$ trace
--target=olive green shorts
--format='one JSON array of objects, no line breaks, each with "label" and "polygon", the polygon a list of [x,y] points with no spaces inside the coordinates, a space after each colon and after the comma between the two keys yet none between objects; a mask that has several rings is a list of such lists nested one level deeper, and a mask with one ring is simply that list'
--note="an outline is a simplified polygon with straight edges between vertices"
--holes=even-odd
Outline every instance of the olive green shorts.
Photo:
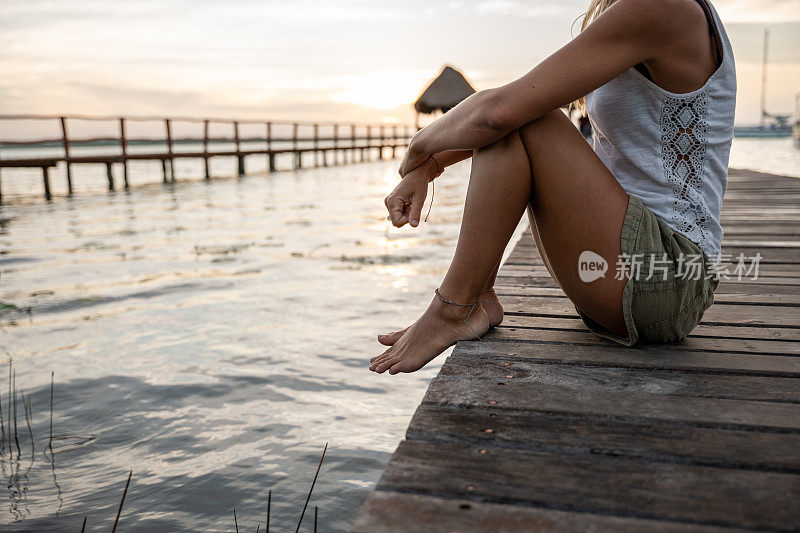
[{"label": "olive green shorts", "polygon": [[681,341],[697,326],[706,310],[713,304],[715,291],[720,281],[711,270],[708,258],[696,244],[670,227],[659,217],[646,208],[638,197],[629,195],[629,201],[621,233],[621,247],[623,263],[627,265],[630,276],[623,290],[623,312],[628,332],[624,338],[609,331],[575,308],[589,330],[597,335],[631,347],[638,342],[649,343],[667,343]]}]

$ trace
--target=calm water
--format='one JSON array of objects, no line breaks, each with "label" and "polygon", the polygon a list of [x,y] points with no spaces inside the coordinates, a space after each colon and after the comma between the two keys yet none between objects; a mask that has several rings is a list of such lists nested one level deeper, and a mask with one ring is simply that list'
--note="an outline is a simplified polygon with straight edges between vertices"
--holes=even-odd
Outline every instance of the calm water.
[{"label": "calm water", "polygon": [[[9,405],[5,382],[12,357],[17,389],[31,395],[33,451],[21,401],[18,406],[19,459],[3,442],[2,473],[8,488],[0,499],[0,521],[13,531],[78,530],[85,514],[89,530],[110,530],[129,469],[134,472],[121,523],[122,531],[234,531],[233,508],[243,530],[265,522],[267,490],[273,489],[272,525],[281,531],[294,528],[325,442],[330,446],[302,529],[310,531],[314,505],[319,507],[320,531],[345,531],[385,465],[443,357],[414,375],[379,376],[367,371],[367,358],[382,351],[373,335],[409,324],[424,310],[446,270],[455,246],[469,166],[463,162],[439,179],[429,222],[418,229],[395,229],[386,221],[382,198],[397,184],[396,161],[259,175],[265,164],[253,157],[248,178],[160,185],[160,165],[146,163],[132,164],[132,191],[106,194],[104,167],[76,167],[74,180],[82,194],[43,203],[38,171],[3,171],[3,189],[7,203],[0,208],[0,387],[6,424]],[[731,166],[800,176],[800,152],[787,140],[741,139],[734,143]],[[55,372],[54,432],[57,454],[47,454],[51,370]],[[201,176],[200,161],[177,161],[178,178]],[[233,175],[233,161],[216,161],[213,170],[217,175]],[[54,193],[64,191],[62,172],[53,173]]]},{"label": "calm water", "polygon": [[[35,450],[32,458],[21,401],[18,406],[22,465],[3,451],[3,474],[10,487],[0,499],[0,517],[12,530],[77,529],[88,514],[88,530],[110,530],[129,469],[134,471],[122,518],[123,531],[234,531],[233,508],[242,528],[252,531],[266,519],[267,490],[273,489],[272,524],[280,531],[294,529],[325,442],[330,444],[303,529],[310,531],[314,505],[319,506],[320,531],[346,531],[360,505],[379,476],[443,357],[415,375],[377,375],[367,370],[368,358],[382,352],[374,334],[409,324],[426,308],[451,259],[461,215],[469,165],[462,162],[439,181],[429,222],[417,230],[393,228],[386,220],[382,199],[397,184],[397,160],[235,179],[147,186],[116,194],[86,192],[46,204],[36,196],[15,197],[1,209],[0,262],[2,314],[0,385],[12,356],[17,388],[31,394]],[[81,447],[79,439],[59,440],[53,464],[44,452],[49,434],[49,372],[55,371],[54,434],[96,438]],[[75,181],[84,189],[103,190],[105,168],[77,167]],[[38,194],[38,180],[3,172],[5,190],[28,187]],[[139,167],[134,181],[159,181],[160,167]],[[199,175],[199,167],[178,164],[178,175]],[[216,172],[233,174],[233,164]]]},{"label": "calm water", "polygon": [[800,150],[791,138],[764,139],[750,138],[735,138],[731,151],[730,166],[734,168],[748,169],[775,174],[800,177]]}]

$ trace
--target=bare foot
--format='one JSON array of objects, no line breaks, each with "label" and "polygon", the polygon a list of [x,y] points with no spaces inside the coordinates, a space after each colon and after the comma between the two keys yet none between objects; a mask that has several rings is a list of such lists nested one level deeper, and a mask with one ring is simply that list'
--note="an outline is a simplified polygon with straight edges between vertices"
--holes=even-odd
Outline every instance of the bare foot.
[{"label": "bare foot", "polygon": [[464,320],[470,312],[470,307],[457,306],[443,302],[436,296],[423,315],[409,327],[397,342],[380,355],[371,359],[369,369],[380,374],[388,370],[390,374],[415,371],[421,368],[459,340],[470,340],[482,335],[489,329],[489,319],[486,312],[480,305],[476,306],[465,324]]},{"label": "bare foot", "polygon": [[[489,327],[496,327],[502,323],[504,314],[503,308],[499,301],[494,289],[489,289],[480,295],[480,300],[485,300],[480,303],[487,315],[489,320]],[[378,341],[382,344],[388,346],[394,345],[406,332],[412,326],[409,326],[401,330],[384,334],[378,334]]]}]

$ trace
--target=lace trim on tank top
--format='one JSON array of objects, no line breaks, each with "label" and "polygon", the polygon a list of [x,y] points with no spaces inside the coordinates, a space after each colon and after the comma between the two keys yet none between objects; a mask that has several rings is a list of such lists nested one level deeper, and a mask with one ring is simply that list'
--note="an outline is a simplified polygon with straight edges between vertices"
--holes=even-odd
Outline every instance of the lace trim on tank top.
[{"label": "lace trim on tank top", "polygon": [[708,141],[708,94],[704,91],[691,98],[676,98],[665,95],[660,117],[662,158],[666,179],[672,186],[673,194],[672,221],[676,230],[684,234],[706,250],[712,240],[709,230],[708,210],[701,189],[705,169],[706,153]]}]

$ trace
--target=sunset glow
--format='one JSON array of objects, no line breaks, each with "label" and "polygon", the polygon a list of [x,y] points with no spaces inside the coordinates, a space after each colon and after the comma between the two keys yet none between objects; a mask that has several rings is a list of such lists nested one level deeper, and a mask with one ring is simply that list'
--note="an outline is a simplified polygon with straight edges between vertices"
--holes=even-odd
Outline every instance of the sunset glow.
[{"label": "sunset glow", "polygon": [[[308,120],[413,121],[412,101],[446,63],[460,69],[478,90],[498,86],[519,77],[569,40],[571,24],[587,5],[584,0],[559,2],[504,0],[464,0],[434,3],[349,0],[284,2],[237,0],[224,5],[206,0],[163,3],[148,0],[118,3],[90,0],[59,2],[31,0],[24,2],[3,1],[0,16],[0,67],[5,74],[0,81],[0,113],[170,114]],[[715,4],[728,27],[741,75],[738,123],[757,121],[760,95],[761,40],[765,26],[772,30],[768,107],[775,112],[792,112],[795,93],[800,91],[800,3],[796,0],[717,0]]]}]

